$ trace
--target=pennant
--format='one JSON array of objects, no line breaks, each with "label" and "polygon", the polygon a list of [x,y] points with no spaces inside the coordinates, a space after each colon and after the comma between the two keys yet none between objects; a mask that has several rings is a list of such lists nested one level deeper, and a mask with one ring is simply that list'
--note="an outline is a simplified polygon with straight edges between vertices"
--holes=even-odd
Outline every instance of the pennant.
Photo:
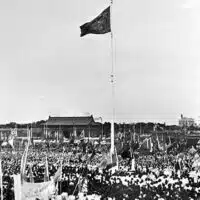
[{"label": "pennant", "polygon": [[32,164],[29,165],[30,169],[30,175],[29,179],[30,177],[30,182],[33,183],[34,183],[34,180],[32,168]]},{"label": "pennant", "polygon": [[173,145],[172,144],[170,136],[169,137],[169,143],[167,144],[166,145],[167,150],[169,148]]},{"label": "pennant", "polygon": [[157,134],[157,138],[155,139],[157,139],[158,149],[161,150],[162,150],[162,148],[160,144],[160,142]]},{"label": "pennant", "polygon": [[47,155],[46,157],[45,164],[45,168],[44,181],[45,182],[49,181],[49,175],[48,162]]},{"label": "pennant", "polygon": [[65,148],[63,148],[62,156],[60,160],[60,164],[61,164],[59,168],[57,170],[55,174],[53,179],[55,183],[59,181],[62,177],[62,169],[64,156],[65,150]]},{"label": "pennant", "polygon": [[62,165],[61,168],[60,166],[54,176],[54,178],[53,178],[55,183],[59,181],[58,180],[61,178],[62,172]]},{"label": "pennant", "polygon": [[94,19],[91,21],[80,26],[81,31],[81,35],[80,36],[82,37],[88,34],[104,34],[110,32],[111,32],[110,17],[110,6],[107,8],[99,15]]},{"label": "pennant", "polygon": [[149,139],[145,138],[140,145],[140,148],[144,149],[148,149],[148,140]]},{"label": "pennant", "polygon": [[8,142],[14,150],[14,137],[11,133],[8,139]]},{"label": "pennant", "polygon": [[150,152],[153,152],[153,145],[152,138],[149,139],[150,145]]},{"label": "pennant", "polygon": [[17,128],[13,128],[15,129],[11,129],[11,135],[14,135],[12,136],[17,137]]},{"label": "pennant", "polygon": [[153,129],[154,132],[157,131],[158,125],[156,124],[154,124]]},{"label": "pennant", "polygon": [[111,155],[109,152],[105,154],[102,159],[100,163],[99,168],[103,169],[107,167],[107,165],[111,164],[111,156],[109,155]]},{"label": "pennant", "polygon": [[28,154],[28,150],[30,145],[30,133],[28,130],[27,134],[28,142],[27,144],[24,152],[21,159],[21,167],[20,169],[21,181],[23,185],[23,181],[25,177],[25,171],[27,158]]},{"label": "pennant", "polygon": [[21,160],[20,173],[21,179],[22,184],[23,183],[24,175],[24,168],[25,156],[26,148],[25,151],[23,153]]},{"label": "pennant", "polygon": [[84,129],[83,129],[80,135],[80,139],[84,139],[85,137],[85,133]]},{"label": "pennant", "polygon": [[134,143],[136,143],[136,134],[134,130],[133,139]]}]

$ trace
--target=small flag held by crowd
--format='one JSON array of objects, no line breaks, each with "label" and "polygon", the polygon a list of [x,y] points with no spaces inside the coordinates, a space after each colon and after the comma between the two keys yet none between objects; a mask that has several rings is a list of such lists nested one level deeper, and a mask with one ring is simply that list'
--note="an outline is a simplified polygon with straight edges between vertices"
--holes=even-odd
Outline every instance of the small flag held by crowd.
[{"label": "small flag held by crowd", "polygon": [[34,178],[32,168],[33,167],[31,163],[29,166],[30,170],[30,175],[29,179],[30,177],[30,182],[33,183],[34,183]]},{"label": "small flag held by crowd", "polygon": [[47,156],[46,155],[45,162],[45,168],[44,181],[45,182],[49,181],[49,175],[48,162]]}]

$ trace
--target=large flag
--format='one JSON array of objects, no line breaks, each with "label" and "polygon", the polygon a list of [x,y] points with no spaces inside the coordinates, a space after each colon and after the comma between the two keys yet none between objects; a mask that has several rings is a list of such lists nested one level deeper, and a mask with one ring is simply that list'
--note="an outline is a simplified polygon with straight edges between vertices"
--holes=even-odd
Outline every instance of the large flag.
[{"label": "large flag", "polygon": [[110,6],[107,8],[99,15],[94,19],[91,21],[86,23],[81,26],[80,25],[81,33],[81,37],[82,37],[88,34],[104,34],[110,32],[111,32],[110,17]]}]

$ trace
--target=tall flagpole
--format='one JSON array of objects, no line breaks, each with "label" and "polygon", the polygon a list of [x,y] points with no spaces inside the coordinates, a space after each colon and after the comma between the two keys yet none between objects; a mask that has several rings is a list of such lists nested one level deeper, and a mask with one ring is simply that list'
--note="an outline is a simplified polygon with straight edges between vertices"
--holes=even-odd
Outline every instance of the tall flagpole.
[{"label": "tall flagpole", "polygon": [[0,156],[0,183],[1,195],[1,199],[3,200],[3,177],[2,164],[2,152],[0,152],[1,153]]},{"label": "tall flagpole", "polygon": [[112,94],[112,112],[111,129],[111,151],[110,149],[111,157],[111,163],[112,161],[112,156],[114,153],[114,127],[115,111],[115,92],[114,77],[115,79],[114,74],[114,52],[113,39],[112,22],[112,12],[113,0],[110,0],[110,19],[111,35],[111,67],[112,65],[111,72],[111,78]]}]

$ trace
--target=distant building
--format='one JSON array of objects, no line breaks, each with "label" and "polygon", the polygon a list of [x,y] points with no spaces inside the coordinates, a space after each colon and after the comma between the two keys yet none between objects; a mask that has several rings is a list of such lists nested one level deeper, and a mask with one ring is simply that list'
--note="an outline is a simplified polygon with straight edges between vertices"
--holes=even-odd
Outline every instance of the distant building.
[{"label": "distant building", "polygon": [[195,126],[196,124],[194,119],[192,118],[184,117],[181,113],[181,119],[179,119],[179,126],[182,127],[186,127]]},{"label": "distant building", "polygon": [[73,135],[75,137],[79,137],[81,134],[85,136],[86,137],[99,137],[102,131],[102,124],[98,122],[95,122],[93,117],[92,115],[90,116],[86,116],[66,117],[53,117],[49,116],[49,118],[46,122],[44,130],[45,136],[46,137],[51,137],[55,138],[57,137],[59,138],[63,136],[67,138],[69,138]]}]

